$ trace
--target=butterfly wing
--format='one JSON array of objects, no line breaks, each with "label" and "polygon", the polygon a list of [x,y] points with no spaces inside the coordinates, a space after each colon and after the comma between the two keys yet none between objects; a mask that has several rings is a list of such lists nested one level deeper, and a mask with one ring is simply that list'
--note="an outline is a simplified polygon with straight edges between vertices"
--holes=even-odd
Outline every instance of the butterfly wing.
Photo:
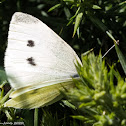
[{"label": "butterfly wing", "polygon": [[[73,76],[77,75],[77,72],[74,63],[77,60],[81,63],[77,55],[71,47],[62,39],[46,25],[38,19],[30,15],[19,12],[16,12],[12,17],[10,24],[8,38],[8,44],[5,56],[5,70],[8,77],[8,80],[13,88],[18,91],[18,89],[22,88],[25,93],[30,91],[31,90],[36,90],[40,88],[60,83],[66,82],[71,79],[71,76]],[[17,93],[17,97],[21,95],[23,93]],[[32,87],[30,88],[24,88],[26,87]]]},{"label": "butterfly wing", "polygon": [[[54,103],[62,98],[61,92],[59,91],[62,91],[70,89],[72,86],[73,88],[73,82],[71,81],[67,81],[69,82],[60,83],[48,86],[47,86],[40,88],[32,90],[22,93],[21,91],[27,90],[27,87],[25,87],[21,89],[17,89],[16,91],[12,92],[12,96],[11,98],[13,99],[11,99],[6,102],[5,102],[4,106],[6,107],[23,108],[31,109],[40,107],[41,105],[41,107],[49,105]],[[20,91],[21,94],[20,95],[17,95],[17,93],[19,94]]]}]

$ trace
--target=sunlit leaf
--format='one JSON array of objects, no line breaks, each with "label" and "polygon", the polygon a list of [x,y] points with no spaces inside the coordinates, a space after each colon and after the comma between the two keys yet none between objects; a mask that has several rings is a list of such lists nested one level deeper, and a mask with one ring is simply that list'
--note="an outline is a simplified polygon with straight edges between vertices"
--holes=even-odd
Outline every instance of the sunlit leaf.
[{"label": "sunlit leaf", "polygon": [[57,4],[55,5],[48,10],[48,12],[50,12],[54,10],[55,9],[59,8],[61,5],[62,4]]},{"label": "sunlit leaf", "polygon": [[81,12],[76,16],[75,23],[74,27],[73,38],[80,24],[81,20],[83,16],[83,13]]},{"label": "sunlit leaf", "polygon": [[93,5],[93,7],[91,8],[96,9],[101,9],[101,7],[97,5]]}]

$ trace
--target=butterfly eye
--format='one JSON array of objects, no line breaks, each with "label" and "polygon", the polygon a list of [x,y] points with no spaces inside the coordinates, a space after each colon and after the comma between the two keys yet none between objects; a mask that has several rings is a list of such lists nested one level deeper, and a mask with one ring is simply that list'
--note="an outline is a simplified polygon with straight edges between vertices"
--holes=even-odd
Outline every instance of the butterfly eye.
[{"label": "butterfly eye", "polygon": [[36,66],[35,62],[34,61],[33,57],[31,57],[27,59],[28,63],[34,66]]},{"label": "butterfly eye", "polygon": [[71,77],[75,78],[80,77],[78,76],[80,75],[76,74]]},{"label": "butterfly eye", "polygon": [[27,46],[31,47],[35,46],[34,41],[32,40],[28,40],[28,42]]}]

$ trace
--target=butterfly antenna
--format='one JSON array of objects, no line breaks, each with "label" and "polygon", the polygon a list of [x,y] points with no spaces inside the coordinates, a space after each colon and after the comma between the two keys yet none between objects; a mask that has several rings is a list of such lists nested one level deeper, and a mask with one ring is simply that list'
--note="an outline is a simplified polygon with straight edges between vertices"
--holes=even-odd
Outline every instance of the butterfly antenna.
[{"label": "butterfly antenna", "polygon": [[104,58],[109,52],[109,51],[115,47],[115,44],[116,44],[119,45],[119,40],[117,40],[116,42],[105,54],[101,57]]}]

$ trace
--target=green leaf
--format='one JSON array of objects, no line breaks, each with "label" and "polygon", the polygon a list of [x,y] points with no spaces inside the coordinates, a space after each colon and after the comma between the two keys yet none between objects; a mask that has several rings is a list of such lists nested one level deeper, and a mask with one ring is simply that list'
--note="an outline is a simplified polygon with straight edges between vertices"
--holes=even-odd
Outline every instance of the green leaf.
[{"label": "green leaf", "polygon": [[5,71],[0,69],[0,81],[2,82],[6,80],[7,80]]},{"label": "green leaf", "polygon": [[7,100],[8,99],[10,94],[12,93],[13,89],[12,89],[0,100],[0,104],[4,104],[5,100],[6,102]]},{"label": "green leaf", "polygon": [[78,28],[80,23],[83,16],[83,13],[81,11],[80,14],[79,12],[77,16],[76,16],[74,28],[73,36],[73,38]]},{"label": "green leaf", "polygon": [[104,32],[106,32],[108,28],[107,28],[101,20],[98,20],[100,19],[95,16],[88,14],[88,18],[99,28]]},{"label": "green leaf", "polygon": [[93,7],[91,8],[96,9],[100,9],[102,8],[97,5],[93,5]]},{"label": "green leaf", "polygon": [[117,46],[118,42],[119,41],[116,41],[114,37],[111,35],[113,34],[111,34],[107,31],[106,30],[107,35],[116,43],[117,43],[116,45],[115,43],[115,48],[119,59],[122,67],[124,71],[125,75],[126,73],[126,59],[119,48],[118,45]]},{"label": "green leaf", "polygon": [[73,20],[77,15],[80,10],[80,7],[79,7],[76,12],[74,16],[71,17],[69,22],[68,22],[67,26],[70,25]]},{"label": "green leaf", "polygon": [[61,4],[57,4],[55,5],[48,10],[48,12],[50,12],[57,8],[58,8],[62,5]]},{"label": "green leaf", "polygon": [[75,1],[73,0],[62,0],[65,2],[69,2],[73,3]]},{"label": "green leaf", "polygon": [[76,116],[71,116],[75,119],[78,119],[84,121],[86,118],[84,116],[78,115]]},{"label": "green leaf", "polygon": [[109,31],[106,31],[107,35],[116,43],[116,40],[115,39]]},{"label": "green leaf", "polygon": [[115,45],[115,48],[119,59],[122,67],[124,71],[125,75],[126,73],[126,59],[117,45]]},{"label": "green leaf", "polygon": [[83,57],[87,55],[94,50],[92,49],[94,48],[91,49],[87,51],[82,54],[81,55],[81,60],[82,58]]}]

